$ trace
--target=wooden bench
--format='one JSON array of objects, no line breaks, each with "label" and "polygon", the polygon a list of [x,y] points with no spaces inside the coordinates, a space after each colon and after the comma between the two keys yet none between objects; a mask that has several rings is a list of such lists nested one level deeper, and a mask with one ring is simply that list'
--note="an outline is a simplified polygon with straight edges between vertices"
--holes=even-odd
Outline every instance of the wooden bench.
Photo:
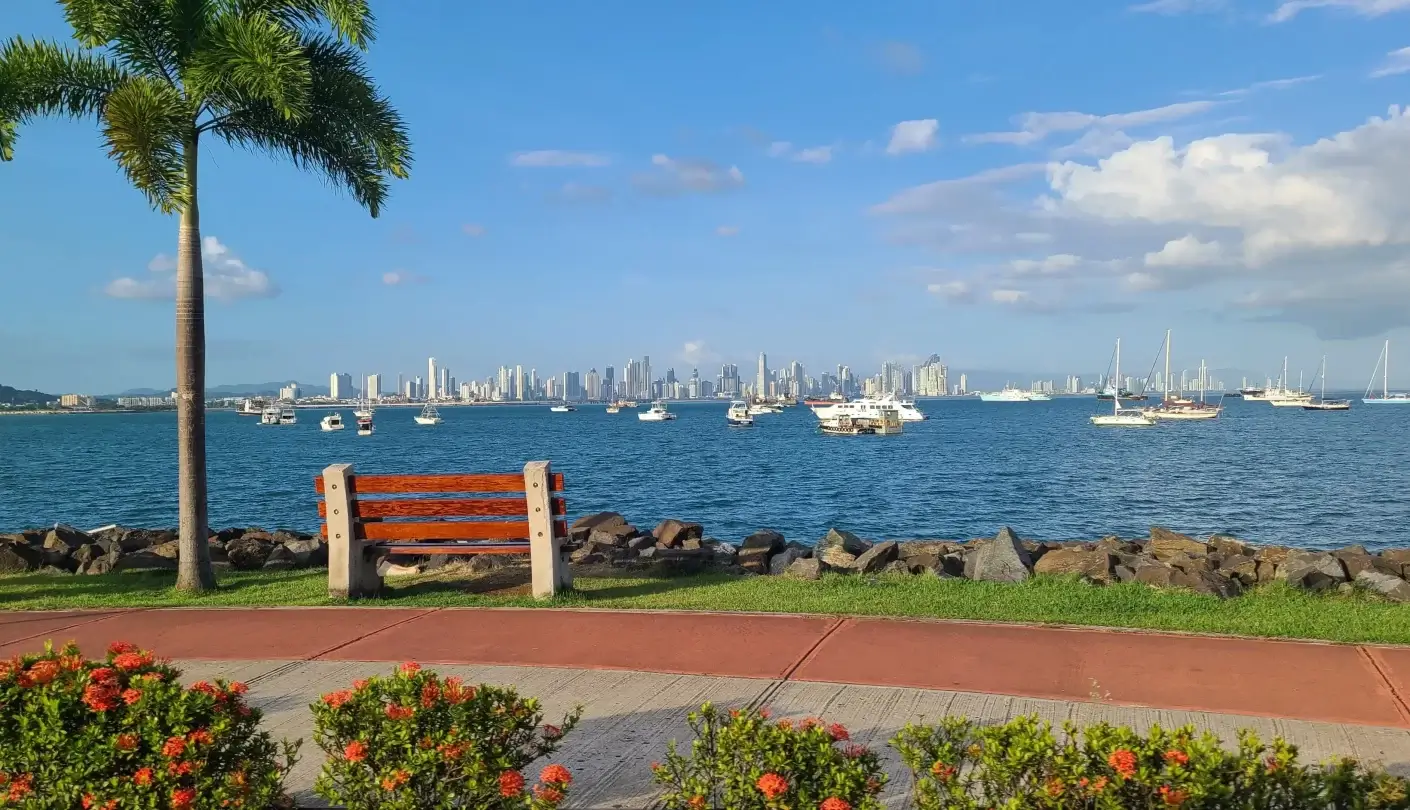
[{"label": "wooden bench", "polygon": [[[328,543],[330,598],[356,598],[378,594],[383,584],[377,569],[378,558],[393,553],[421,555],[529,554],[534,597],[547,598],[573,583],[561,546],[567,536],[566,503],[558,494],[564,488],[564,475],[552,473],[548,461],[526,463],[522,474],[355,475],[352,464],[329,465],[315,481],[315,490],[324,497],[319,506],[323,535]],[[524,520],[484,520],[520,516]]]}]

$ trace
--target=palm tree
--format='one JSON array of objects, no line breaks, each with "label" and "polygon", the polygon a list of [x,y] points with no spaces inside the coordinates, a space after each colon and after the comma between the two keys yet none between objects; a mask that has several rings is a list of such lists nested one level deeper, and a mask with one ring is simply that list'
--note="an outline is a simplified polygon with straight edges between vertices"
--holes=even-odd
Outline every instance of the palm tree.
[{"label": "palm tree", "polygon": [[176,348],[180,558],[177,588],[204,591],[216,586],[209,554],[206,486],[204,297],[197,181],[201,136],[211,136],[229,144],[288,158],[299,167],[319,172],[346,190],[376,218],[385,202],[391,178],[407,178],[412,152],[402,119],[365,70],[362,54],[374,38],[374,19],[366,0],[59,0],[80,48],[16,37],[0,46],[0,160],[11,161],[19,126],[44,115],[97,121],[110,156],[155,209],[180,216],[176,281]]}]

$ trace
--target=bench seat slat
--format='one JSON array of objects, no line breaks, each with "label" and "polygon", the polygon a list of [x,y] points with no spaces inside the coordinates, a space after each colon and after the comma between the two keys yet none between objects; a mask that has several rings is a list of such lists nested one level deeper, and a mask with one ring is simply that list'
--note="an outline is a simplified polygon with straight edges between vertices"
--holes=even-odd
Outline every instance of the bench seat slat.
[{"label": "bench seat slat", "polygon": [[[471,475],[451,474],[419,475],[354,475],[352,487],[356,494],[441,493],[508,493],[525,491],[523,475],[508,473],[504,474],[475,474]],[[560,472],[551,476],[550,486],[553,491],[562,491],[564,487],[564,477]],[[316,491],[321,494],[324,486],[322,478],[318,476],[315,480]]]},{"label": "bench seat slat", "polygon": [[495,543],[447,543],[433,544],[411,543],[376,543],[371,545],[372,549],[389,552],[395,554],[436,555],[530,554],[530,545],[526,542],[497,542]]},{"label": "bench seat slat", "polygon": [[[525,514],[525,502],[523,498],[506,497],[502,498],[459,499],[434,498],[420,499],[359,499],[356,503],[356,517],[366,518],[453,517],[488,517],[492,516],[521,517]],[[566,515],[566,504],[563,498],[553,498],[551,502],[552,514],[557,515]],[[320,518],[327,518],[326,501],[320,501],[318,507]]]},{"label": "bench seat slat", "polygon": [[[358,523],[356,529],[359,539],[374,541],[384,540],[430,542],[445,540],[528,540],[529,528],[527,521],[501,522],[464,522],[448,522]],[[561,538],[567,536],[567,523],[562,521],[554,521],[554,535]],[[322,535],[327,537],[327,523],[320,527]]]}]

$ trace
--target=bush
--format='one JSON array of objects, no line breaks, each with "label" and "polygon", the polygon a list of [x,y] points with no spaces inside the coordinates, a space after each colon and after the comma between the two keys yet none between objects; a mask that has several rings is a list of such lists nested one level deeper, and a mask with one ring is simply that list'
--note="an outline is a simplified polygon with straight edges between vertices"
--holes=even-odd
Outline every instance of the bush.
[{"label": "bush", "polygon": [[355,683],[352,689],[329,693],[311,707],[315,718],[315,740],[328,756],[314,788],[319,795],[350,810],[452,808],[495,810],[555,808],[565,797],[572,777],[564,767],[552,764],[541,771],[538,784],[528,790],[522,769],[556,750],[562,737],[576,726],[582,710],[572,711],[559,726],[539,726],[544,716],[536,699],[521,699],[514,690],[485,685],[465,686],[455,677],[443,679],[413,663],[405,663],[390,677],[374,677]]},{"label": "bush", "polygon": [[74,645],[0,663],[0,806],[26,808],[172,808],[176,810],[241,807],[263,809],[287,804],[282,783],[295,759],[296,744],[276,745],[267,733],[258,731],[260,713],[244,703],[244,684],[220,681],[183,688],[176,670],[130,644],[113,643],[104,661],[85,660]]},{"label": "bush", "polygon": [[772,722],[766,710],[736,710],[723,715],[709,702],[687,717],[695,737],[689,756],[681,755],[672,740],[664,763],[653,765],[655,780],[665,787],[664,806],[670,810],[779,810],[797,808],[829,810],[878,810],[882,806],[876,797],[886,780],[875,753],[862,746],[850,743],[846,728],[811,719],[795,724],[787,720]]},{"label": "bush", "polygon": [[1033,717],[1021,717],[1006,723],[981,728],[964,719],[948,718],[934,726],[907,725],[892,742],[914,775],[913,797],[918,810],[964,810],[999,807],[1123,810],[1130,808],[1158,808],[1268,810],[1374,810],[1410,807],[1406,781],[1341,758],[1318,768],[1298,765],[1296,748],[1279,739],[1266,746],[1250,731],[1240,731],[1238,750],[1226,751],[1217,737],[1186,727],[1170,731],[1155,726],[1145,736],[1123,727],[1098,724],[1079,731],[1073,724],[1064,725],[1065,741],[1057,742],[1049,725]]}]

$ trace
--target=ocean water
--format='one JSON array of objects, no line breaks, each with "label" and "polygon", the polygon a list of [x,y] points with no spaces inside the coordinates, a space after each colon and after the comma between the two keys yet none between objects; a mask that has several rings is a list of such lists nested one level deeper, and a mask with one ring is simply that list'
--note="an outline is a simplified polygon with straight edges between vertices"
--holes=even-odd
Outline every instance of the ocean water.
[{"label": "ocean water", "polygon": [[[317,425],[325,411],[301,409],[296,427],[262,427],[230,412],[212,412],[208,422],[211,525],[313,530],[317,524],[313,479],[327,464],[349,462],[363,473],[518,471],[526,461],[547,459],[566,476],[570,515],[614,509],[645,528],[668,516],[701,522],[710,536],[735,541],[764,526],[809,543],[834,525],[873,538],[964,538],[990,535],[1006,524],[1025,537],[1049,540],[1143,535],[1153,523],[1195,534],[1229,532],[1253,541],[1315,547],[1359,543],[1371,548],[1410,545],[1410,408],[1356,406],[1346,413],[1313,413],[1230,399],[1221,419],[1208,423],[1167,423],[1145,430],[1094,428],[1087,417],[1108,406],[1083,398],[1019,404],[982,403],[973,399],[922,401],[930,421],[906,424],[902,436],[829,437],[818,434],[814,417],[805,406],[758,418],[753,429],[729,429],[720,403],[675,404],[676,422],[643,424],[630,411],[610,416],[598,405],[559,415],[543,407],[446,407],[437,428],[414,425],[415,408],[382,408],[373,437],[356,436],[350,410],[342,411],[350,429],[324,434]],[[176,524],[176,435],[172,413],[0,417],[0,531],[64,522],[88,529],[109,523],[160,528]]]}]

